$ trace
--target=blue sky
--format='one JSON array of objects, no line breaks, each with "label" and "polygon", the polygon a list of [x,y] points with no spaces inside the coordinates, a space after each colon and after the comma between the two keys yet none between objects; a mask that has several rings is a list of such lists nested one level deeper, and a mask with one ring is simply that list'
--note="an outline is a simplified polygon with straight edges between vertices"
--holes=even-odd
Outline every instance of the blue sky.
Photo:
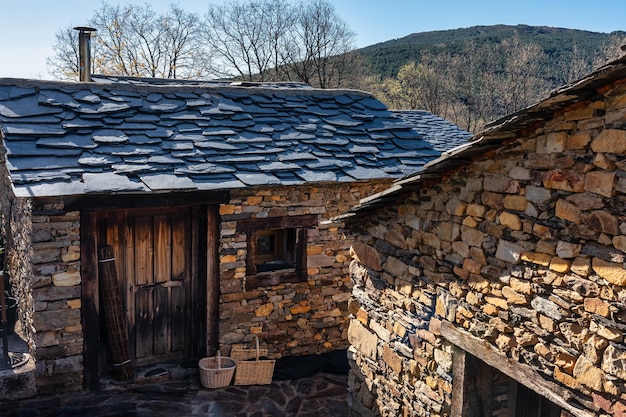
[{"label": "blue sky", "polygon": [[[599,2],[576,0],[526,0],[522,1],[486,0],[331,0],[339,14],[357,34],[357,46],[361,47],[406,36],[412,33],[427,31],[453,29],[478,25],[508,24],[512,25],[521,24],[569,28],[608,33],[617,30],[626,30],[626,0],[606,0]],[[99,5],[100,1],[78,0],[2,0],[0,7],[0,77],[33,78],[50,79],[45,63],[46,58],[51,55],[55,32],[63,27],[84,25]],[[156,11],[165,11],[170,3],[177,3],[186,10],[203,13],[210,0],[149,0]],[[144,4],[146,2],[129,0],[122,3]],[[119,0],[108,0],[114,5]]]}]

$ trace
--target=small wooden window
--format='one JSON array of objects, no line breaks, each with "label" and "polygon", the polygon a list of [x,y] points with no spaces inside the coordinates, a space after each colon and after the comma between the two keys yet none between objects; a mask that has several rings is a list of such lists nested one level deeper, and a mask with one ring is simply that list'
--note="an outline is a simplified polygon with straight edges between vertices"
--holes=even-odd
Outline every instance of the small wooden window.
[{"label": "small wooden window", "polygon": [[236,227],[238,231],[247,233],[246,280],[246,289],[252,289],[262,286],[271,286],[283,283],[304,281],[308,278],[306,274],[307,268],[306,254],[307,244],[307,228],[317,224],[317,216],[306,215],[276,218],[241,220]]},{"label": "small wooden window", "polygon": [[287,229],[285,230],[265,230],[256,232],[256,248],[255,261],[257,273],[263,273],[287,269],[291,268],[295,268],[295,263],[294,253],[291,249],[295,247],[294,237],[295,235],[293,229]]}]

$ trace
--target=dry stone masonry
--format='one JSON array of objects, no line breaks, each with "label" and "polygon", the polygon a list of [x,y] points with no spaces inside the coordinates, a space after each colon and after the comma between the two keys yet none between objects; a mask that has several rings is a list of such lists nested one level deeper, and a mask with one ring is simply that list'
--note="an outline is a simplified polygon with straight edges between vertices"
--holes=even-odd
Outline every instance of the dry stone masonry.
[{"label": "dry stone masonry", "polygon": [[[219,335],[220,349],[227,353],[230,348],[247,346],[248,336],[255,333],[273,356],[316,354],[347,348],[347,330],[349,321],[347,307],[351,294],[352,285],[348,271],[350,242],[339,233],[337,225],[326,221],[352,207],[358,200],[389,186],[389,180],[368,183],[338,183],[322,187],[314,186],[302,186],[232,192],[230,202],[220,206],[221,223],[220,230],[220,307]],[[237,233],[237,222],[242,220],[305,215],[314,214],[320,219],[308,230],[307,255],[307,280],[295,283],[283,283],[246,290],[246,279],[247,233]]]},{"label": "dry stone masonry", "polygon": [[[491,348],[520,367],[533,370],[537,381],[547,380],[571,395],[561,407],[564,415],[626,415],[626,266],[626,84],[619,82],[599,90],[594,98],[562,109],[543,125],[520,132],[502,146],[445,175],[443,181],[421,183],[421,188],[370,213],[359,214],[348,226],[358,238],[353,247],[351,272],[354,288],[349,308],[353,318],[348,334],[354,361],[351,382],[355,411],[361,415],[406,416],[454,416],[453,392],[463,380],[454,377],[453,364],[460,348],[446,336],[457,332],[487,343],[481,349],[485,358]],[[492,415],[500,415],[501,407],[494,406]]]}]

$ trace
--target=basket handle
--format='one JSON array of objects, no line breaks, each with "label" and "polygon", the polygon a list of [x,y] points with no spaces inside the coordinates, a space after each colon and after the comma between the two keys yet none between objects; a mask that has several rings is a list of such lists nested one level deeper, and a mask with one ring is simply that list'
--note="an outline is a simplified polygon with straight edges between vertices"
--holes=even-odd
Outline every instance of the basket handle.
[{"label": "basket handle", "polygon": [[222,369],[221,366],[221,355],[219,349],[217,351],[217,359],[218,357],[217,368],[218,370]]},{"label": "basket handle", "polygon": [[[251,335],[254,337],[256,345],[256,360],[258,363],[260,356],[260,349],[258,336],[255,334]],[[252,344],[250,341],[250,345],[252,349]]]}]

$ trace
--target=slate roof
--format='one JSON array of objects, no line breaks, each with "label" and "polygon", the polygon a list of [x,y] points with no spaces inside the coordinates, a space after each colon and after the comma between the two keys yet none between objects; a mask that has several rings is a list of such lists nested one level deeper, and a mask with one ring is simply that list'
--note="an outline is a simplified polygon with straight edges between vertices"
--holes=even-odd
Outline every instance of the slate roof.
[{"label": "slate roof", "polygon": [[552,91],[547,98],[527,108],[508,115],[488,124],[483,131],[471,138],[469,143],[465,144],[444,152],[437,158],[427,163],[417,172],[395,181],[393,185],[381,192],[363,199],[349,211],[339,216],[335,220],[348,221],[357,219],[360,213],[370,211],[379,207],[389,205],[401,198],[406,193],[421,188],[424,181],[441,179],[443,173],[470,163],[474,158],[494,149],[499,148],[509,141],[517,139],[520,133],[525,130],[533,131],[553,118],[555,112],[584,100],[600,99],[602,88],[619,80],[626,79],[626,54],[622,57],[607,63],[581,79]]},{"label": "slate roof", "polygon": [[[0,79],[0,127],[12,182],[17,196],[58,196],[91,193],[128,193],[212,190],[261,185],[289,185],[307,182],[356,181],[378,178],[397,178],[416,172],[426,163],[439,155],[438,147],[428,143],[428,125],[415,126],[397,117],[380,102],[367,93],[349,90],[318,90],[302,84],[256,85],[233,85],[220,82],[189,82],[111,77],[103,77],[96,83],[82,83],[10,79]],[[437,122],[431,129],[439,129]]]},{"label": "slate roof", "polygon": [[437,151],[442,152],[447,151],[460,145],[467,144],[472,136],[472,134],[462,129],[456,125],[442,118],[424,110],[393,110],[393,113],[400,118],[413,125],[415,130],[423,136]]}]

